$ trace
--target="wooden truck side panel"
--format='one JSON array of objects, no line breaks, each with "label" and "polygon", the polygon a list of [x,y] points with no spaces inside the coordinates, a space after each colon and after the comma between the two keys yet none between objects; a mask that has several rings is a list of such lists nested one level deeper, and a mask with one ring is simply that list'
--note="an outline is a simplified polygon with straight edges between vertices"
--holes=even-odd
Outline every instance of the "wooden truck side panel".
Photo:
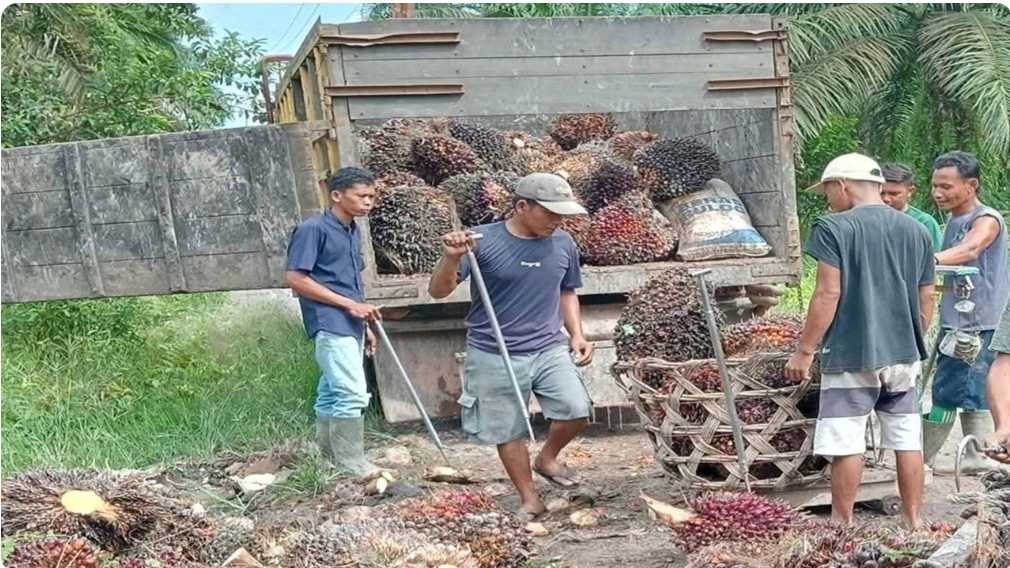
[{"label": "wooden truck side panel", "polygon": [[129,137],[3,150],[2,190],[3,198],[2,296],[3,303],[226,290],[284,287],[285,254],[291,230],[303,216],[317,212],[321,208],[313,184],[314,168],[309,158],[313,138],[327,133],[327,123],[301,123],[183,133]]},{"label": "wooden truck side panel", "polygon": [[[691,267],[711,267],[713,281],[720,284],[797,283],[800,272],[799,235],[794,191],[786,35],[782,22],[767,16],[721,16],[717,17],[412,20],[389,20],[337,25],[319,24],[311,31],[281,83],[278,114],[282,123],[324,117],[334,122],[329,137],[317,140],[313,154],[323,195],[327,173],[342,165],[358,163],[355,129],[394,118],[452,117],[542,135],[549,118],[562,112],[611,112],[621,129],[648,130],[662,135],[696,138],[715,147],[724,163],[723,177],[738,192],[758,230],[774,248],[767,258],[690,263]],[[369,268],[366,281],[368,299],[385,305],[406,307],[470,301],[466,285],[439,301],[426,294],[427,275],[395,276],[377,274],[374,250],[366,243]],[[661,270],[685,263],[668,262],[615,267],[586,267],[583,295],[629,293]]]}]

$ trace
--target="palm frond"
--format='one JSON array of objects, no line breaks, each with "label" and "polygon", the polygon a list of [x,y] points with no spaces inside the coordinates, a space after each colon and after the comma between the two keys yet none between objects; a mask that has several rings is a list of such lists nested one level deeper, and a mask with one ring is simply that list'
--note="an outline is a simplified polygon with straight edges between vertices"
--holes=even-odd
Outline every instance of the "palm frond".
[{"label": "palm frond", "polygon": [[829,6],[819,10],[797,14],[789,20],[791,61],[796,66],[802,66],[808,62],[824,56],[828,56],[854,42],[858,42],[866,38],[882,38],[906,32],[915,14],[906,6],[892,4],[846,4]]},{"label": "palm frond", "polygon": [[[479,4],[455,3],[422,3],[414,5],[414,17],[418,19],[459,19],[475,17],[479,15]],[[362,5],[358,13],[364,21],[372,21],[393,18],[392,3],[370,3]]]},{"label": "palm frond", "polygon": [[907,51],[910,39],[907,35],[894,34],[881,37],[867,37],[850,42],[830,52],[808,62],[794,71],[792,80],[797,133],[801,140],[812,135],[834,115],[850,116],[861,108],[866,100],[876,94],[894,73],[901,63],[901,55]]},{"label": "palm frond", "polygon": [[975,135],[981,148],[992,155],[1010,156],[1010,12],[997,13],[988,11],[973,10],[962,12],[936,13],[924,21],[919,33],[920,54],[919,59],[931,84],[947,99],[961,104],[976,126]]}]

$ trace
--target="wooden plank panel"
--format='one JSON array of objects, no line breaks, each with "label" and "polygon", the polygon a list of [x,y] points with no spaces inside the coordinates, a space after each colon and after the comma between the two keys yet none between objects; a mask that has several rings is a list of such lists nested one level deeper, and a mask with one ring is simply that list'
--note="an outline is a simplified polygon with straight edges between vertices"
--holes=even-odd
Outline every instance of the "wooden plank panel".
[{"label": "wooden plank panel", "polygon": [[242,137],[230,135],[178,140],[162,136],[167,165],[169,180],[197,180],[210,178],[239,176],[243,175],[240,159],[236,159],[234,148]]},{"label": "wooden plank panel", "polygon": [[157,219],[157,207],[147,184],[96,187],[88,188],[90,213],[91,221],[96,224],[137,222]]},{"label": "wooden plank panel", "polygon": [[0,183],[4,195],[26,192],[34,193],[44,191],[65,190],[67,186],[64,174],[66,167],[62,144],[40,148],[34,147],[4,150],[3,166],[0,170]]},{"label": "wooden plank panel", "polygon": [[94,235],[87,202],[86,181],[88,175],[84,167],[84,149],[82,145],[70,145],[65,147],[65,159],[68,166],[66,174],[72,212],[76,229],[75,234],[77,238],[76,244],[85,273],[89,281],[93,293],[100,296],[104,295],[104,287],[99,269]]},{"label": "wooden plank panel", "polygon": [[146,141],[148,149],[149,161],[149,168],[152,173],[149,185],[152,197],[156,207],[165,264],[165,269],[169,279],[168,286],[171,291],[186,290],[185,274],[180,262],[179,246],[171,195],[171,187],[166,166],[167,160],[161,136],[149,136]]},{"label": "wooden plank panel", "polygon": [[663,74],[673,70],[682,74],[732,73],[738,77],[773,77],[773,65],[770,57],[755,58],[753,53],[719,53],[639,55],[622,54],[616,55],[552,57],[539,55],[527,57],[462,59],[432,59],[414,60],[405,65],[401,59],[371,60],[345,59],[344,64],[346,82],[350,85],[384,83],[400,80],[416,81],[437,78],[455,78],[557,76]]},{"label": "wooden plank panel", "polygon": [[762,15],[726,16],[611,18],[497,19],[429,20],[395,20],[360,22],[338,25],[340,34],[374,34],[419,31],[460,31],[462,41],[457,45],[401,45],[358,47],[341,46],[347,59],[375,59],[488,58],[523,57],[534,54],[545,57],[610,55],[621,53],[640,55],[682,53],[727,53],[750,52],[765,54],[771,62],[771,45],[767,43],[735,42],[704,42],[702,32],[710,30],[771,30],[771,17]]},{"label": "wooden plank panel", "polygon": [[734,191],[744,200],[748,194],[754,193],[781,192],[779,185],[777,171],[777,160],[775,155],[733,161],[722,165],[722,178],[733,187]]},{"label": "wooden plank panel", "polygon": [[9,259],[10,253],[10,246],[0,246],[0,297],[4,303],[19,297],[20,293],[19,285],[16,281],[14,273],[12,263]]},{"label": "wooden plank panel", "polygon": [[81,151],[82,170],[84,174],[84,184],[90,188],[108,186],[127,186],[137,184],[145,184],[148,180],[148,157],[143,138],[126,138],[107,141],[98,141],[80,145]]},{"label": "wooden plank panel", "polygon": [[773,127],[774,109],[732,109],[725,110],[658,112],[651,115],[647,129],[664,137],[681,137],[694,138],[713,147],[723,163],[774,154],[774,131]]},{"label": "wooden plank panel", "polygon": [[11,249],[9,258],[12,267],[20,267],[65,264],[79,264],[81,259],[77,246],[77,237],[75,228],[72,227],[32,230],[24,231],[5,231],[3,247]]},{"label": "wooden plank panel", "polygon": [[31,285],[31,300],[52,300],[94,297],[95,293],[90,284],[82,263],[73,264],[43,265],[22,266],[18,268],[18,280]]},{"label": "wooden plank panel", "polygon": [[31,193],[13,193],[3,196],[3,220],[5,230],[19,230],[70,227],[74,225],[69,194],[65,191],[47,191]]},{"label": "wooden plank panel", "polygon": [[[574,80],[570,77],[479,78],[465,80],[465,95],[448,95],[417,97],[387,97],[334,99],[334,106],[347,99],[352,120],[376,118],[459,116],[479,116],[485,114],[550,114],[566,112],[608,112],[771,108],[776,104],[775,91],[771,89],[740,91],[708,91],[705,84],[708,79],[728,79],[734,74],[688,75],[669,73],[652,75],[587,76]],[[431,79],[430,83],[450,83],[453,79]]]},{"label": "wooden plank panel", "polygon": [[99,264],[106,287],[106,294],[113,296],[138,295],[155,295],[171,293],[165,259],[155,259],[124,260],[105,262]]},{"label": "wooden plank panel", "polygon": [[115,224],[95,225],[94,230],[98,261],[113,261],[164,258],[164,251],[161,239],[161,232],[157,221],[147,221],[143,222]]},{"label": "wooden plank panel", "polygon": [[296,181],[292,158],[288,151],[288,146],[285,134],[277,130],[255,130],[243,139],[248,167],[248,175],[252,196],[252,207],[258,222],[262,250],[270,257],[285,257],[288,242],[292,231],[300,220],[298,199],[294,190]]},{"label": "wooden plank panel", "polygon": [[186,273],[188,290],[193,292],[219,290],[242,290],[266,288],[283,286],[283,280],[272,279],[264,261],[264,255],[257,253],[245,253],[241,254],[218,254],[199,256],[185,256],[180,259]]},{"label": "wooden plank panel", "polygon": [[[180,257],[199,255],[211,255],[261,252],[263,248],[260,232],[260,225],[255,215],[242,215],[240,216],[226,216],[190,219],[176,218],[176,228]],[[193,275],[186,271],[187,278]]]},{"label": "wooden plank panel", "polygon": [[212,178],[175,180],[169,182],[172,201],[175,205],[174,212],[177,218],[191,218],[243,214],[251,214],[255,212],[255,200],[249,179],[244,176],[225,176]]}]

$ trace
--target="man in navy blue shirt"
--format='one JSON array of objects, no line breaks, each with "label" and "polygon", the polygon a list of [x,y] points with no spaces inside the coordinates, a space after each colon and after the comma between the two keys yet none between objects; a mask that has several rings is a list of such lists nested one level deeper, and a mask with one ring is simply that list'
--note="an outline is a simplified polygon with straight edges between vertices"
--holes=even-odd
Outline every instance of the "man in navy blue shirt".
[{"label": "man in navy blue shirt", "polygon": [[[484,237],[477,245],[471,232],[457,232],[443,236],[443,254],[431,277],[428,291],[434,299],[446,297],[470,276],[471,269],[465,253],[473,248],[488,290],[524,400],[535,394],[546,418],[552,422],[548,439],[532,462],[532,471],[559,487],[571,489],[580,483],[579,475],[557,459],[561,450],[582,431],[593,405],[579,368],[592,362],[594,348],[584,335],[576,290],[583,285],[578,250],[571,236],[560,228],[565,215],[586,215],[586,210],[574,200],[571,187],[562,177],[536,172],[519,181],[513,200],[515,214],[511,219],[473,228]],[[463,391],[458,401],[462,408],[462,425],[473,443],[497,446],[499,456],[522,501],[520,517],[533,518],[545,511],[533,484],[529,452],[525,439],[525,420],[528,409],[517,402],[511,381],[499,352],[493,329],[482,302],[475,300],[466,319],[467,341]],[[476,289],[471,285],[472,298],[480,298]]]},{"label": "man in navy blue shirt", "polygon": [[373,173],[361,168],[347,167],[339,170],[330,177],[329,184],[331,208],[304,221],[293,231],[287,254],[286,283],[298,296],[306,333],[315,343],[315,356],[322,372],[318,387],[315,407],[318,445],[323,456],[339,469],[358,476],[365,476],[375,468],[363,458],[363,413],[370,401],[364,369],[364,355],[374,353],[375,339],[366,322],[380,317],[378,308],[365,302],[362,274],[364,263],[361,244],[361,227],[354,221],[355,217],[367,216],[374,203],[376,192]]}]

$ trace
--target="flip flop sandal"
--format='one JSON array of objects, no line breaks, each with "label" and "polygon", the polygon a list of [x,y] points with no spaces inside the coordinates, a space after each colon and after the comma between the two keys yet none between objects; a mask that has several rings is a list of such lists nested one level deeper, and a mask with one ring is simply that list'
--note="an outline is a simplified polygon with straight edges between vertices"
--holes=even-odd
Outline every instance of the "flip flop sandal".
[{"label": "flip flop sandal", "polygon": [[[552,484],[563,489],[572,489],[578,487],[581,482],[572,478],[573,473],[565,466],[563,466],[563,472],[553,475],[534,465],[533,471]],[[568,482],[566,483],[558,480],[564,480]]]},{"label": "flip flop sandal", "polygon": [[536,514],[530,512],[522,509],[521,509],[515,513],[515,517],[517,522],[525,524],[536,520],[543,516],[546,512],[546,509]]}]

